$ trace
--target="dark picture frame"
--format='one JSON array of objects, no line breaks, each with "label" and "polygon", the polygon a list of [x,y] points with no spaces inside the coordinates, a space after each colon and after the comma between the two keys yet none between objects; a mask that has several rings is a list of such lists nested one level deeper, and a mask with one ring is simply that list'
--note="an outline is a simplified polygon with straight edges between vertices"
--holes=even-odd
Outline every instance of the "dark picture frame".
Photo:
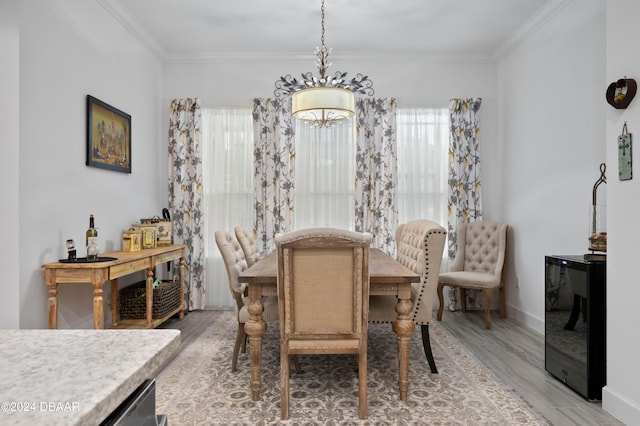
[{"label": "dark picture frame", "polygon": [[86,165],[89,166],[127,173],[131,173],[131,116],[124,112],[92,96],[87,94],[87,132]]}]

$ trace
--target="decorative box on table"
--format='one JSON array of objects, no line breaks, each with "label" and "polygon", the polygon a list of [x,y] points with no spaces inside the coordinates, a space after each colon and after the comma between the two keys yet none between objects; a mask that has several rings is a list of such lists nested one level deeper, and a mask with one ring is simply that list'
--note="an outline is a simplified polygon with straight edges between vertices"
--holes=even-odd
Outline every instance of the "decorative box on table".
[{"label": "decorative box on table", "polygon": [[[142,281],[119,290],[119,308],[121,320],[132,319],[142,319],[146,318],[146,282]],[[173,281],[163,281],[157,288],[153,289],[153,300],[152,319],[162,318],[180,306],[180,284],[178,280]]]},{"label": "decorative box on table", "polygon": [[134,228],[130,228],[129,230],[123,231],[122,236],[122,251],[128,252],[139,251],[141,250],[142,236],[141,230],[137,230]]},{"label": "decorative box on table", "polygon": [[132,228],[141,232],[142,236],[141,245],[142,249],[149,249],[156,248],[156,224],[133,224]]}]

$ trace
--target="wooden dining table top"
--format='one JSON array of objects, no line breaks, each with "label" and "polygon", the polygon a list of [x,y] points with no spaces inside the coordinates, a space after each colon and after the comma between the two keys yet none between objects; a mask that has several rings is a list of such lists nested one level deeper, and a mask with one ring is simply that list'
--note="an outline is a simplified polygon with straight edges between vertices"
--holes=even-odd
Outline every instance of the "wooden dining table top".
[{"label": "wooden dining table top", "polygon": [[[401,283],[411,283],[420,281],[420,276],[415,273],[381,250],[376,248],[371,248],[369,254],[369,267],[370,283],[375,284],[392,283],[396,284]],[[273,251],[249,268],[239,274],[239,280],[250,284],[254,283],[267,284],[277,284],[277,252]]]}]

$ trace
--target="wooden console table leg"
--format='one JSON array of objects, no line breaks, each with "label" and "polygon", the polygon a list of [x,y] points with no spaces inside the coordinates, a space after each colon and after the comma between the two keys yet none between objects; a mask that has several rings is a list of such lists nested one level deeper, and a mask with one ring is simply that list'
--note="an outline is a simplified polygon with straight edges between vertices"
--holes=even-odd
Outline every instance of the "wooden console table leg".
[{"label": "wooden console table leg", "polygon": [[152,322],[153,308],[153,291],[154,273],[153,268],[147,269],[146,288],[146,328],[153,328]]},{"label": "wooden console table leg", "polygon": [[105,275],[102,270],[94,270],[92,276],[92,284],[94,288],[93,293],[93,303],[94,325],[94,329],[103,329],[103,286],[105,281],[104,277]]},{"label": "wooden console table leg", "polygon": [[186,308],[184,296],[184,279],[186,271],[186,264],[183,255],[180,259],[179,271],[180,291],[180,305],[181,309],[179,315],[179,319],[182,320],[184,319],[184,312]]},{"label": "wooden console table leg", "polygon": [[410,299],[410,289],[408,291],[398,295],[398,302],[396,306],[397,318],[392,325],[392,330],[397,334],[398,350],[399,382],[400,394],[400,400],[406,400],[408,395],[409,352],[411,336],[415,328],[415,324],[409,317],[412,307],[412,303]]},{"label": "wooden console table leg", "polygon": [[117,325],[119,318],[118,319],[119,314],[118,297],[118,279],[116,278],[111,280],[111,325]]},{"label": "wooden console table leg", "polygon": [[45,280],[48,290],[48,323],[49,329],[57,329],[57,284],[55,278],[55,270],[47,269],[45,272]]},{"label": "wooden console table leg", "polygon": [[262,289],[260,284],[254,284],[249,287],[249,296],[250,300],[248,310],[250,315],[249,319],[245,324],[245,331],[248,336],[249,334],[251,370],[251,384],[252,397],[254,401],[260,400],[261,376],[262,335],[265,333],[267,326],[262,317],[263,308],[262,301]]}]

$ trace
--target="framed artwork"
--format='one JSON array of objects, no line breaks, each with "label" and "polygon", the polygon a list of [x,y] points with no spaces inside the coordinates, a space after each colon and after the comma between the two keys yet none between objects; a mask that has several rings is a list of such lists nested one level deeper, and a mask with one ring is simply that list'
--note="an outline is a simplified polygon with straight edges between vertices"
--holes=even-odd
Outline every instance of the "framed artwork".
[{"label": "framed artwork", "polygon": [[86,165],[106,169],[127,173],[131,173],[131,116],[124,112],[90,95],[87,95],[87,138]]}]

